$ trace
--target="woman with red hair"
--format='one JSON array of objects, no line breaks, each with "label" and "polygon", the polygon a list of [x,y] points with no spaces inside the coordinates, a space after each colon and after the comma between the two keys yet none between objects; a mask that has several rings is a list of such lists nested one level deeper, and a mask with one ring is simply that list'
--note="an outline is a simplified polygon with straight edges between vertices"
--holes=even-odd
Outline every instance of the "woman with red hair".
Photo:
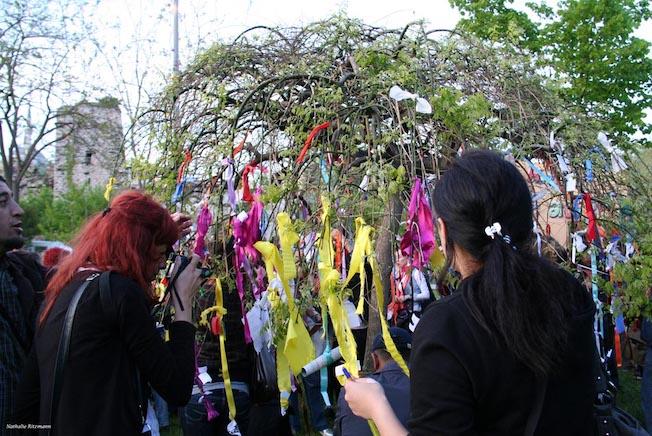
[{"label": "woman with red hair", "polygon": [[[164,266],[167,254],[185,223],[176,223],[168,211],[150,197],[140,192],[130,191],[118,195],[104,212],[91,218],[76,238],[75,250],[64,259],[48,285],[33,348],[19,390],[15,423],[52,425],[49,434],[64,435],[137,435],[142,434],[148,384],[172,405],[184,405],[191,396],[194,374],[194,342],[195,328],[191,321],[192,299],[198,287],[200,272],[196,255],[178,277],[173,294],[174,320],[170,327],[170,341],[164,344],[150,314],[153,297],[152,283],[158,271]],[[68,325],[68,307],[75,308],[66,360],[62,362],[62,332]],[[100,286],[99,272],[110,271],[108,286]],[[83,283],[88,283],[85,291],[80,291]]]}]

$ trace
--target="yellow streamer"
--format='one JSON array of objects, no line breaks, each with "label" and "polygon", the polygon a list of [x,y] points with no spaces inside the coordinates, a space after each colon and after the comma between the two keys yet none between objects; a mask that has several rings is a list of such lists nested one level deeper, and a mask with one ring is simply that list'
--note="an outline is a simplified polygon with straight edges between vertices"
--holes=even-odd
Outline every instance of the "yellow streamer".
[{"label": "yellow streamer", "polygon": [[[276,356],[277,384],[280,395],[280,404],[283,412],[288,409],[289,405],[289,397],[291,390],[290,373],[288,361],[280,347],[277,347]],[[280,297],[274,287],[268,287],[268,300],[270,304],[270,308],[273,313],[281,303]],[[269,243],[266,242],[262,244],[269,244],[276,249],[276,247]],[[255,246],[261,243],[259,241]],[[279,253],[277,249],[275,253]],[[261,250],[257,247],[256,247],[259,251]]]},{"label": "yellow streamer", "polygon": [[363,219],[359,217],[356,220],[356,233],[353,252],[351,256],[351,261],[347,278],[344,284],[345,287],[357,272],[359,274],[360,288],[359,298],[357,303],[356,312],[358,315],[362,315],[364,311],[365,275],[365,262],[364,258],[369,254],[370,236],[373,229],[371,226],[366,225]]},{"label": "yellow streamer", "polygon": [[116,180],[115,177],[110,177],[106,186],[105,187],[104,197],[107,202],[109,202],[111,193]]},{"label": "yellow streamer", "polygon": [[226,335],[224,323],[222,322],[223,316],[227,313],[223,303],[223,292],[220,279],[216,277],[215,280],[215,312],[220,315],[220,323],[221,325],[219,337],[220,345],[220,352],[222,375],[226,394],[230,420],[234,420],[236,415],[236,409],[229,371],[225,345],[226,339]]},{"label": "yellow streamer", "polygon": [[391,337],[386,319],[383,315],[384,311],[384,292],[381,278],[375,257],[371,236],[373,228],[365,223],[362,217],[356,218],[356,234],[354,250],[352,255],[351,266],[345,285],[346,286],[355,273],[359,271],[361,284],[360,293],[360,299],[363,300],[364,290],[364,269],[365,259],[370,265],[372,272],[372,278],[373,284],[376,290],[377,301],[377,305],[381,326],[383,339],[387,350],[408,377],[409,375],[409,370],[404,360],[398,351]]},{"label": "yellow streamer", "polygon": [[[342,356],[345,361],[344,365],[353,376],[358,377],[357,354],[356,342],[351,330],[347,313],[344,308],[341,293],[336,292],[340,274],[333,267],[333,258],[334,258],[331,235],[330,211],[330,201],[322,195],[322,232],[319,243],[320,296],[325,299]],[[372,420],[367,421],[373,436],[379,436],[378,429]],[[364,273],[364,263],[362,263],[361,278]],[[337,380],[343,385],[345,380],[341,378]],[[361,285],[361,299],[363,302],[363,289]]]},{"label": "yellow streamer", "polygon": [[277,231],[279,236],[282,252],[278,253],[278,248],[271,243],[262,241],[257,242],[253,245],[261,254],[265,263],[269,282],[274,278],[273,272],[275,268],[282,283],[286,297],[290,316],[283,352],[291,369],[295,375],[299,375],[303,366],[315,359],[315,350],[312,341],[297,307],[290,286],[290,280],[296,277],[297,272],[292,249],[293,245],[300,239],[294,230],[289,216],[285,213],[279,213],[277,217]]},{"label": "yellow streamer", "polygon": [[[333,324],[333,329],[339,345],[341,353],[345,363],[344,365],[351,374],[357,377],[358,373],[356,343],[350,327],[348,317],[343,305],[341,293],[336,292],[340,274],[333,268],[333,259],[334,259],[331,235],[330,210],[330,202],[326,197],[322,197],[322,232],[318,242],[319,254],[320,296],[326,305]],[[344,379],[338,379],[339,383],[344,384]]]}]

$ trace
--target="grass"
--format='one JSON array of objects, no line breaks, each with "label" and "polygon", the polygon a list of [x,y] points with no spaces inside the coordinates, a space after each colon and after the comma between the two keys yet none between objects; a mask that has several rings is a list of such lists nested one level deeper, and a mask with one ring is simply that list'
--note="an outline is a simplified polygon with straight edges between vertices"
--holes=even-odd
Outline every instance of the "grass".
[{"label": "grass", "polygon": [[641,404],[641,398],[640,394],[641,384],[641,380],[636,379],[633,370],[621,370],[618,371],[619,376],[620,388],[618,392],[616,402],[619,407],[634,416],[639,422],[644,423],[644,419],[643,410]]}]

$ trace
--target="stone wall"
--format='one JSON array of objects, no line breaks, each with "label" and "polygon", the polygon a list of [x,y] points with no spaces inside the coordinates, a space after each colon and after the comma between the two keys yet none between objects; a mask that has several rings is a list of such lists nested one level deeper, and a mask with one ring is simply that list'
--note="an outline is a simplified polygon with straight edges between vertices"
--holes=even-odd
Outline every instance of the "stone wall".
[{"label": "stone wall", "polygon": [[[72,186],[80,186],[87,184],[93,187],[106,185],[118,158],[123,162],[121,145],[123,136],[121,117],[121,113],[117,100],[106,98],[96,103],[82,102],[74,106],[61,108],[57,117],[57,136],[62,139],[56,143],[54,171],[54,195],[60,195],[66,192]],[[116,174],[116,178],[122,179],[123,173]]]}]

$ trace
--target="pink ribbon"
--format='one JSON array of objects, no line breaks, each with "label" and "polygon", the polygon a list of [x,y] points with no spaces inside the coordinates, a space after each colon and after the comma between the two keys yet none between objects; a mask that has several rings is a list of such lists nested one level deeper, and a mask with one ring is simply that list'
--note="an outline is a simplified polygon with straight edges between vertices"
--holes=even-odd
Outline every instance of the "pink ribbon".
[{"label": "pink ribbon", "polygon": [[197,221],[197,233],[195,242],[194,253],[196,254],[203,260],[205,259],[208,253],[205,244],[205,238],[209,228],[212,222],[212,215],[207,204],[205,202],[198,216]]},{"label": "pink ribbon", "polygon": [[256,199],[252,205],[246,219],[242,221],[237,217],[233,217],[232,221],[234,240],[234,265],[236,272],[236,286],[240,298],[244,324],[245,342],[249,343],[252,341],[244,307],[245,294],[243,269],[248,265],[257,263],[259,259],[259,253],[252,245],[260,239],[260,221],[262,214],[263,206],[261,202]]},{"label": "pink ribbon", "polygon": [[413,268],[421,269],[429,260],[431,255],[435,248],[434,228],[431,210],[420,179],[416,178],[411,195],[408,211],[407,229],[401,240],[400,247],[402,254],[411,259]]}]

